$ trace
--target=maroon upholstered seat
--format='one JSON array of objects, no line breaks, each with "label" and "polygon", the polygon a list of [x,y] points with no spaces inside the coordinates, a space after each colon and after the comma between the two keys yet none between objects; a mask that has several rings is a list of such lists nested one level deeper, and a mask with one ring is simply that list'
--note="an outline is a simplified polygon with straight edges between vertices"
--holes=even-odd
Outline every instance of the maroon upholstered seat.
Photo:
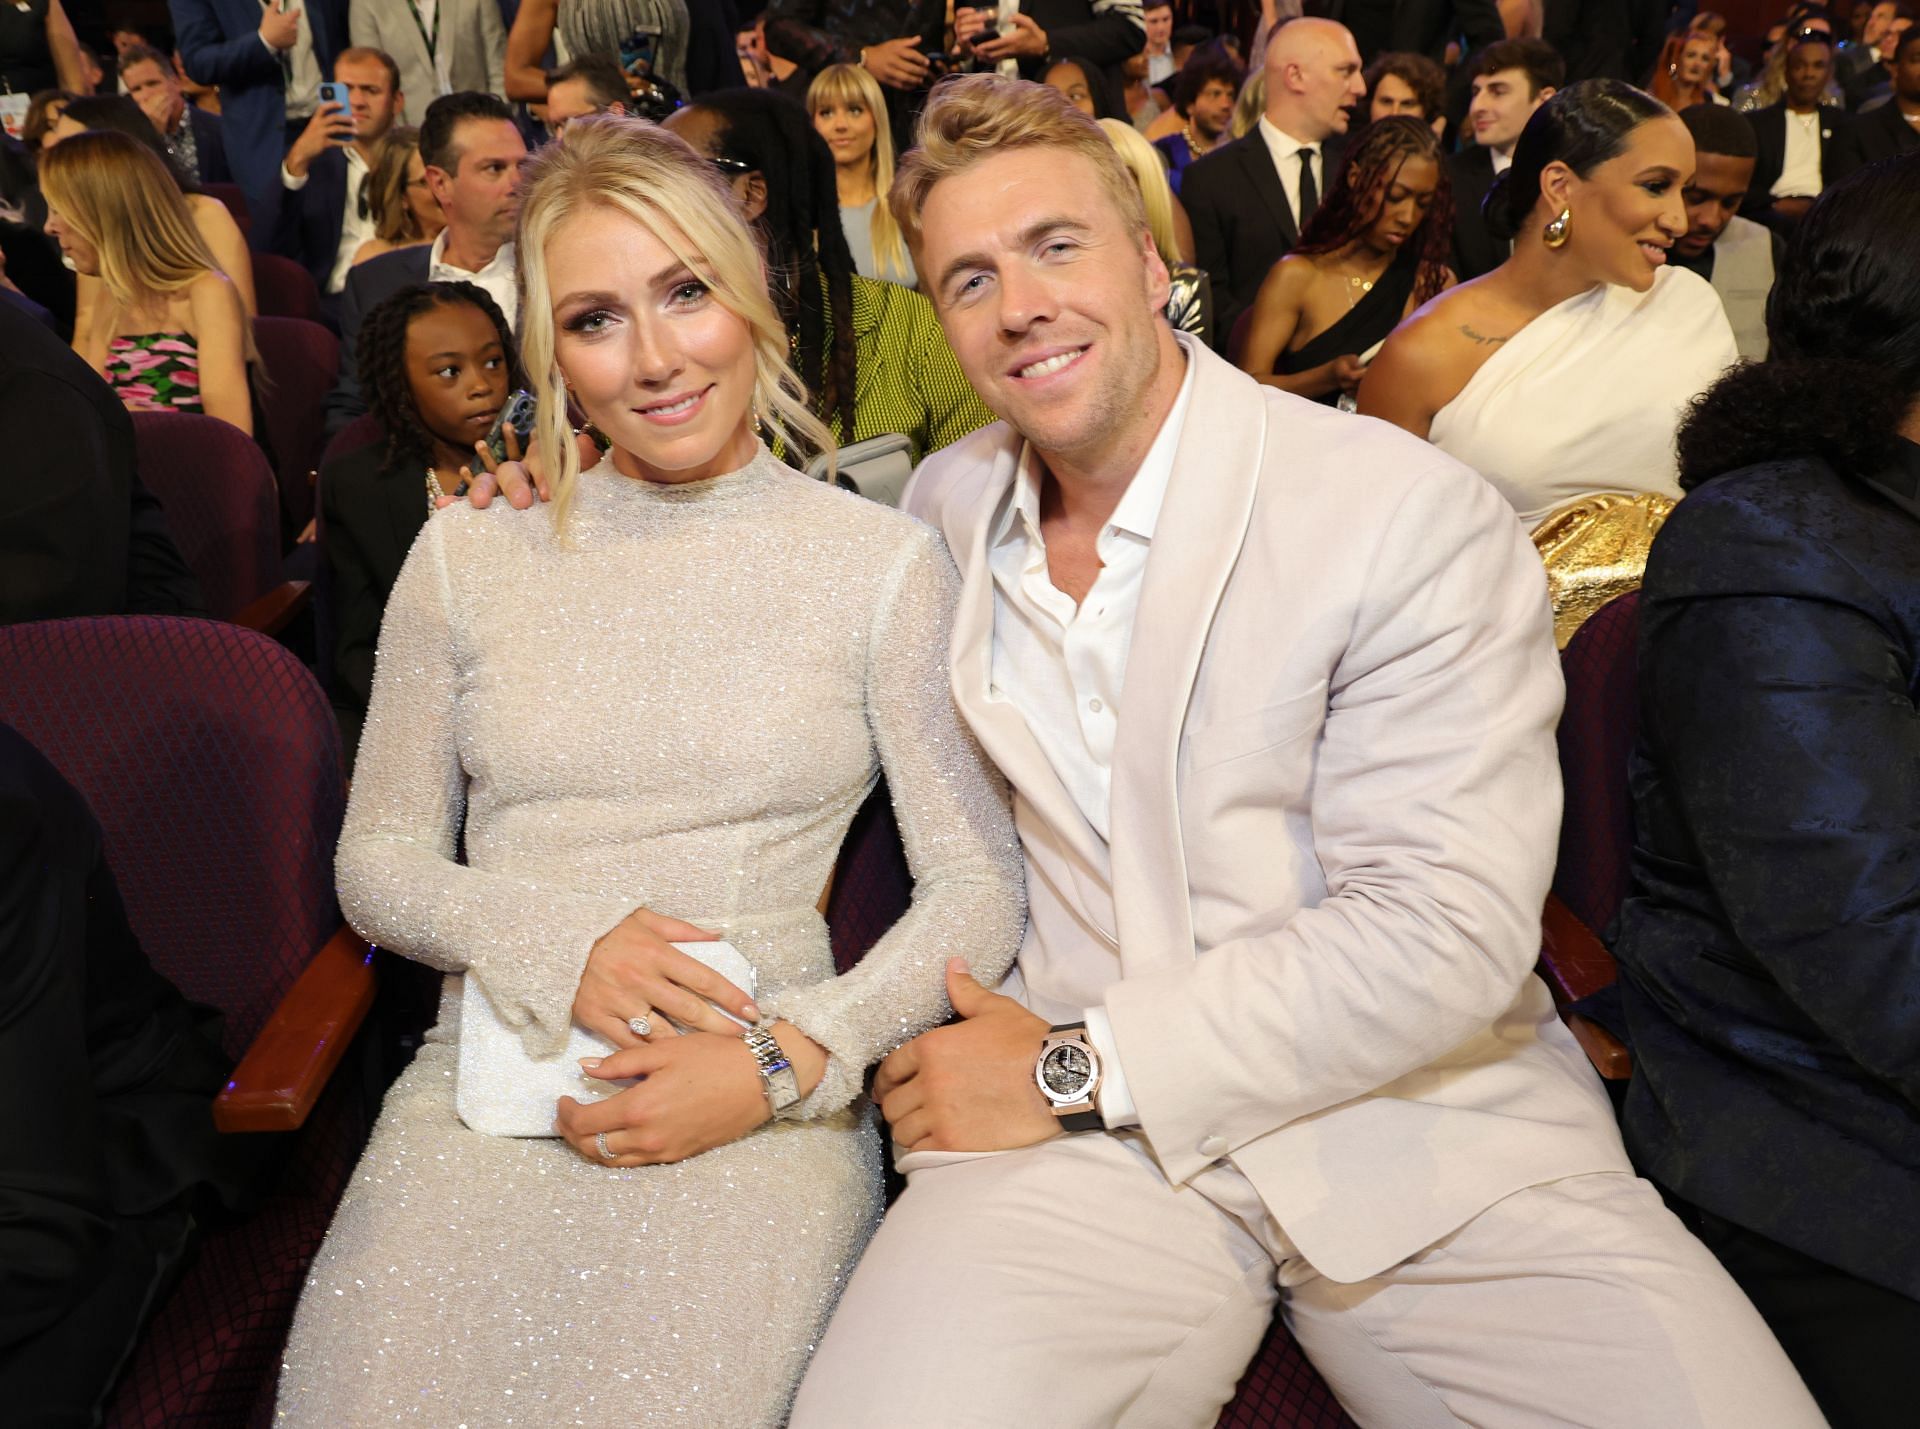
[{"label": "maroon upholstered seat", "polygon": [[339,339],[323,325],[302,318],[262,316],[253,321],[254,336],[269,378],[261,395],[266,432],[275,455],[283,540],[300,534],[314,514],[313,476],[322,445],[325,396],[337,380],[340,357]]},{"label": "maroon upholstered seat", "polygon": [[1628,765],[1637,729],[1637,651],[1639,591],[1616,597],[1584,623],[1561,654],[1567,689],[1565,709],[1557,733],[1566,799],[1553,891],[1593,932],[1604,934],[1628,892],[1633,831]]},{"label": "maroon upholstered seat", "polygon": [[140,477],[163,505],[168,528],[199,584],[210,614],[228,620],[281,581],[278,499],[274,475],[258,445],[242,431],[216,418],[186,413],[134,413]]},{"label": "maroon upholstered seat", "polygon": [[254,251],[251,255],[258,313],[262,316],[291,317],[317,322],[324,320],[320,293],[311,274],[296,261],[274,254]]},{"label": "maroon upholstered seat", "polygon": [[237,183],[201,183],[200,188],[203,193],[220,201],[229,211],[244,236],[250,234],[251,220],[249,208],[243,191]]},{"label": "maroon upholstered seat", "polygon": [[1358,1429],[1353,1420],[1341,1409],[1330,1388],[1308,1360],[1276,1314],[1268,1334],[1240,1382],[1236,1394],[1217,1420],[1217,1429]]}]

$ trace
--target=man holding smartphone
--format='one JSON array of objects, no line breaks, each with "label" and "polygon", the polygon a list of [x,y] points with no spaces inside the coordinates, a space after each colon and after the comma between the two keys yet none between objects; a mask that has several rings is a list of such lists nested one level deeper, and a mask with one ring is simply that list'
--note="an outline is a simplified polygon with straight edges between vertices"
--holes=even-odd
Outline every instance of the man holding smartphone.
[{"label": "man holding smartphone", "polygon": [[1119,66],[1146,46],[1146,32],[1141,0],[1001,0],[956,8],[954,16],[955,41],[960,57],[972,57],[976,68],[996,70],[1004,76],[1040,80],[1051,61],[1069,56],[1103,66],[1115,96],[1123,88]]},{"label": "man holding smartphone", "polygon": [[336,304],[355,254],[374,234],[374,220],[366,189],[377,146],[405,108],[396,61],[378,49],[355,47],[342,51],[334,66],[334,81],[319,86],[320,103],[288,151],[281,168],[283,198],[275,250],[296,258],[312,273],[329,310]]}]

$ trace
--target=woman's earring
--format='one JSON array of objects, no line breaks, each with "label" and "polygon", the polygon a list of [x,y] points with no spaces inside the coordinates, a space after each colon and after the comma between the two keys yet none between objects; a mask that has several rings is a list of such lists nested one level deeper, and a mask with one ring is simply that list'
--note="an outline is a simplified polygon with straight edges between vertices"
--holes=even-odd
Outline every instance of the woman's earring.
[{"label": "woman's earring", "polygon": [[1544,232],[1545,245],[1551,249],[1558,249],[1564,246],[1569,237],[1571,216],[1570,208],[1563,208],[1560,214],[1546,225]]}]

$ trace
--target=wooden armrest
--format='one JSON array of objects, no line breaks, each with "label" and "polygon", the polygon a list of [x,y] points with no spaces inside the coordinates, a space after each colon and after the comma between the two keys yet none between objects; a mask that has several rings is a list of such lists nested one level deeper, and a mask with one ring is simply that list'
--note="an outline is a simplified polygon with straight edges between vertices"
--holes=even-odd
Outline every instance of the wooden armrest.
[{"label": "wooden armrest", "polygon": [[376,987],[369,945],[344,925],[322,948],[286,994],[214,1102],[214,1121],[221,1133],[294,1130],[303,1124],[372,1004]]},{"label": "wooden armrest", "polygon": [[269,636],[276,635],[309,604],[310,583],[305,581],[283,582],[245,607],[234,616],[233,622]]},{"label": "wooden armrest", "polygon": [[1618,964],[1596,935],[1558,898],[1550,894],[1543,911],[1540,969],[1554,996],[1556,1003],[1562,1005],[1585,998],[1617,981]]},{"label": "wooden armrest", "polygon": [[1627,1081],[1631,1074],[1631,1055],[1626,1046],[1598,1023],[1578,1014],[1562,1012],[1562,1018],[1601,1077],[1608,1081]]}]

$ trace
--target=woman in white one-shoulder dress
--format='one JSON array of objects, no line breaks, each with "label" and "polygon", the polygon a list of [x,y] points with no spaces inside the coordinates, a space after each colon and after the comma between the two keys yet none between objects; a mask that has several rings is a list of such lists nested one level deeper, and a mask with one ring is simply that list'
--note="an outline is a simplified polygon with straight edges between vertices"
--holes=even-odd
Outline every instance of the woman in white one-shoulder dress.
[{"label": "woman in white one-shoulder dress", "polygon": [[[634,119],[578,120],[533,166],[520,229],[525,355],[540,400],[542,448],[572,455],[561,383],[613,446],[594,470],[562,469],[552,504],[531,512],[454,506],[426,523],[390,598],[337,870],[343,907],[368,938],[448,972],[440,1026],[393,1090],[308,1281],[286,1356],[278,1405],[283,1424],[776,1424],[881,1207],[878,1135],[861,1093],[867,1066],[946,1015],[945,964],[960,955],[989,983],[1010,965],[1024,921],[1021,865],[1001,786],[954,711],[945,662],[956,576],[938,536],[914,519],[802,476],[768,454],[755,424],[781,431],[790,451],[828,439],[806,409],[753,243],[717,173],[676,137]],[[457,1014],[467,978],[537,1056],[558,1048],[577,1022],[620,1044],[597,1075],[644,1078],[605,1102],[560,1101],[560,1137],[517,1140],[471,1131],[456,1114]],[[913,906],[851,973],[836,976],[818,904],[852,814],[885,772],[915,880]],[[752,999],[667,944],[713,933],[736,944],[758,975]],[[798,1083],[763,1071],[752,1041],[702,1002],[706,995],[758,1022]]]}]

